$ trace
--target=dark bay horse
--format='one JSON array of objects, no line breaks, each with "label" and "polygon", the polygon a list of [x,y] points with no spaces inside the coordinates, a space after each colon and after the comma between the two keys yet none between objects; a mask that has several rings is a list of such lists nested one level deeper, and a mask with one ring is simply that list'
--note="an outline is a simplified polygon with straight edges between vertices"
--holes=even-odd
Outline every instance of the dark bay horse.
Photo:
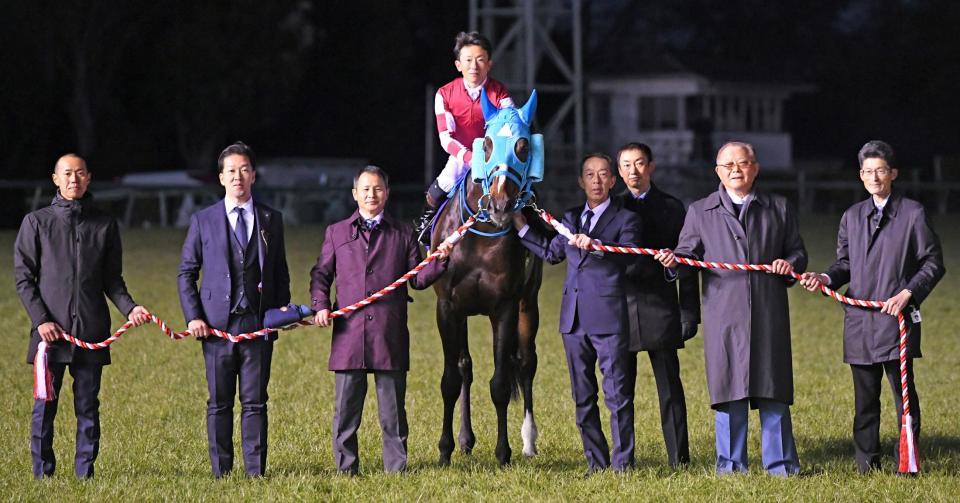
[{"label": "dark bay horse", "polygon": [[[482,92],[481,99],[486,125],[486,137],[474,142],[473,169],[461,183],[455,195],[438,215],[431,241],[434,248],[470,215],[479,215],[478,222],[451,253],[448,271],[434,286],[437,296],[437,320],[444,353],[444,367],[441,383],[444,411],[439,447],[441,464],[448,465],[454,448],[453,415],[458,396],[461,402],[460,447],[463,453],[470,454],[476,442],[470,415],[470,388],[473,380],[472,361],[468,346],[467,318],[476,314],[489,317],[493,335],[494,371],[490,383],[491,397],[496,409],[498,429],[495,455],[502,466],[512,459],[507,430],[507,411],[510,400],[522,392],[524,403],[524,421],[521,429],[524,456],[535,456],[537,431],[533,413],[533,381],[537,365],[535,338],[539,322],[537,299],[542,277],[542,261],[526,251],[512,227],[512,212],[521,210],[530,197],[529,184],[542,176],[542,136],[530,134],[529,128],[536,106],[535,90],[524,107],[498,110]],[[527,219],[532,223],[540,221],[531,214]]]}]

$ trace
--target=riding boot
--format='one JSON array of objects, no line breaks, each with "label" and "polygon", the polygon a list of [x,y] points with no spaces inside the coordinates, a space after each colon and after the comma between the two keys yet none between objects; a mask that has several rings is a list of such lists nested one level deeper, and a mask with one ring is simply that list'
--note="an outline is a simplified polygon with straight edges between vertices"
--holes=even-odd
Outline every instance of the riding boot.
[{"label": "riding boot", "polygon": [[425,245],[429,245],[430,241],[430,236],[428,230],[439,207],[446,199],[447,193],[434,181],[428,189],[425,195],[425,204],[422,215],[414,222],[416,233],[420,242]]}]

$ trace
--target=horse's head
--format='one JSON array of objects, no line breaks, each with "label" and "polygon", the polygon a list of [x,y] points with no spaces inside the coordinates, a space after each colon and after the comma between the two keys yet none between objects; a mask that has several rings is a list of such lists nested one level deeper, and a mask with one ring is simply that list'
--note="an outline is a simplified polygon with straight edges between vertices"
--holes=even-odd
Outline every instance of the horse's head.
[{"label": "horse's head", "polygon": [[537,97],[535,89],[526,104],[518,109],[514,107],[499,109],[489,101],[484,90],[480,98],[486,126],[485,138],[474,140],[471,178],[482,186],[483,193],[478,204],[480,212],[486,211],[491,221],[500,228],[509,225],[510,213],[523,207],[532,196],[531,184],[542,180],[543,170],[543,137],[539,134],[531,134],[530,129],[537,103]]}]

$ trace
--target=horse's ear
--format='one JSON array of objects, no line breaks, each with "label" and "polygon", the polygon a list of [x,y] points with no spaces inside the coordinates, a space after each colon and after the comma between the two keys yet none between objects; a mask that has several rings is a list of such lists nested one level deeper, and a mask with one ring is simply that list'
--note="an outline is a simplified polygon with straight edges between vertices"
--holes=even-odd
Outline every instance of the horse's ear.
[{"label": "horse's ear", "polygon": [[489,121],[498,111],[497,106],[490,102],[486,92],[485,88],[482,88],[481,93],[480,99],[483,115],[485,121]]},{"label": "horse's ear", "polygon": [[520,116],[527,125],[531,124],[536,110],[537,104],[537,93],[534,88],[531,93],[529,98],[523,107],[519,111]]}]

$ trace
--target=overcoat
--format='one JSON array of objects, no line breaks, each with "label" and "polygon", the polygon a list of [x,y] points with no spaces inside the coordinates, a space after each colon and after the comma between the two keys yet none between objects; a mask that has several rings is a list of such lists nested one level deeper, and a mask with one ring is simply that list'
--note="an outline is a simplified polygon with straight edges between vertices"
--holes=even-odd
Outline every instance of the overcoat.
[{"label": "overcoat", "polygon": [[[904,309],[908,330],[908,358],[921,358],[921,324],[911,322],[910,312],[921,304],[945,273],[940,241],[920,203],[894,192],[885,204],[879,228],[874,233],[871,228],[870,219],[875,207],[871,198],[853,205],[842,216],[838,233],[837,260],[825,273],[831,278],[830,287],[836,289],[849,283],[845,295],[857,299],[882,301],[894,296],[905,288],[911,290],[912,296],[908,307]],[[899,359],[899,330],[896,317],[885,314],[876,309],[867,309],[844,304],[844,362],[851,364],[874,364]]]},{"label": "overcoat", "polygon": [[[415,234],[410,226],[385,213],[380,223],[371,231],[361,231],[362,218],[356,210],[352,216],[328,226],[317,262],[311,271],[310,293],[314,310],[334,310],[358,302],[385,287],[413,268],[422,260]],[[328,367],[332,371],[359,370],[382,371],[409,371],[409,333],[407,323],[407,304],[409,299],[406,284],[371,304],[333,320],[332,339]],[[447,268],[448,260],[435,260],[408,281],[409,285],[418,290],[426,288],[440,277]],[[336,300],[331,300],[333,283],[336,287]]]},{"label": "overcoat", "polygon": [[[712,405],[748,398],[764,398],[792,404],[794,395],[789,311],[786,288],[794,283],[792,279],[763,272],[750,272],[703,268],[701,272],[703,291],[704,346],[707,380]],[[788,261],[797,273],[803,272],[807,264],[807,253],[799,233],[796,213],[784,197],[755,190],[738,218],[728,194],[721,184],[718,191],[690,205],[675,254],[710,261],[750,264],[769,264],[778,258]]]},{"label": "overcoat", "polygon": [[[620,334],[625,337],[627,328],[624,272],[626,267],[637,260],[635,256],[614,253],[588,252],[568,244],[568,239],[559,234],[551,237],[540,234],[533,225],[521,239],[522,244],[547,262],[555,264],[567,259],[567,274],[563,289],[560,314],[559,329],[561,333],[571,333],[577,320],[577,327],[589,334]],[[625,246],[635,246],[640,236],[641,226],[639,218],[632,212],[623,209],[621,201],[613,197],[609,206],[599,217],[587,235],[605,244],[619,244]],[[582,205],[566,210],[562,222],[571,232],[577,232],[578,222],[584,209]]]},{"label": "overcoat", "polygon": [[[26,362],[33,363],[40,340],[37,326],[53,320],[69,334],[87,342],[100,342],[110,337],[111,321],[105,298],[105,294],[125,317],[137,306],[127,291],[122,275],[122,248],[118,224],[114,218],[93,205],[89,194],[80,200],[66,200],[58,194],[49,206],[32,212],[24,217],[14,245],[14,276],[18,293],[32,323]],[[79,348],[63,340],[50,344],[49,361],[63,363],[100,364],[110,364],[109,348],[94,350]]]},{"label": "overcoat", "polygon": [[[699,276],[697,271],[686,268],[679,269],[678,274],[672,276],[651,256],[640,256],[635,265],[627,268],[627,280],[625,284],[630,341],[628,349],[632,352],[683,348],[681,322],[697,325],[700,321],[700,303]],[[655,249],[675,248],[687,211],[680,200],[664,192],[651,183],[651,187],[643,199],[637,199],[627,189],[619,195],[624,208],[637,213],[643,223],[639,246]]]}]

